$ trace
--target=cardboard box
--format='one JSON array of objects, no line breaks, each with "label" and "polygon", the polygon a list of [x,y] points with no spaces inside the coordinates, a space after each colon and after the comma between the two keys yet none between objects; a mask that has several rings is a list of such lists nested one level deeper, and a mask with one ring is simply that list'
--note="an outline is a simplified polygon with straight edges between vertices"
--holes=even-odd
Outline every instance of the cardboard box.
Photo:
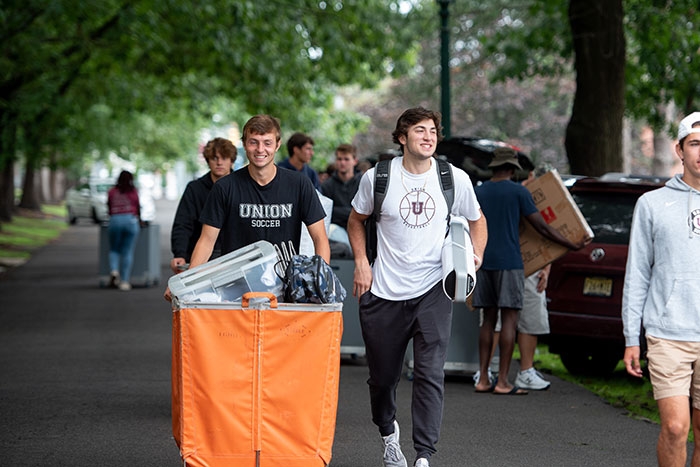
[{"label": "cardboard box", "polygon": [[[594,234],[556,170],[552,170],[530,182],[527,187],[532,194],[536,206],[542,215],[545,221],[557,230],[565,237],[575,243],[586,238],[593,238]],[[568,249],[542,236],[525,220],[521,218],[520,227],[520,244],[525,276],[533,273],[567,253]]]}]

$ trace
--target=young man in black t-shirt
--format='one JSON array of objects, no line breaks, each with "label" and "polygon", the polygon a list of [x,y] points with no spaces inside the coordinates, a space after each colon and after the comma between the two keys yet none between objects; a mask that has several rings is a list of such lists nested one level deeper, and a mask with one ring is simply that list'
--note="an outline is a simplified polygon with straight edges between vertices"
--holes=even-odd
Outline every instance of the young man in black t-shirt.
[{"label": "young man in black t-shirt", "polygon": [[220,229],[224,231],[222,238],[222,254],[228,253],[256,241],[265,240],[277,245],[291,240],[296,250],[299,250],[302,222],[306,224],[315,247],[315,252],[330,263],[330,250],[323,220],[325,212],[311,183],[303,174],[280,170],[274,163],[275,152],[280,148],[280,128],[276,119],[267,115],[258,115],[248,120],[243,130],[243,145],[250,164],[235,172],[231,177],[222,180],[214,186],[199,218],[203,225],[202,233],[192,256],[191,267],[206,262]]},{"label": "young man in black t-shirt", "polygon": [[[203,149],[202,153],[210,170],[201,177],[188,183],[178,205],[171,231],[171,247],[173,258],[170,263],[171,270],[175,274],[181,272],[181,268],[189,262],[193,251],[202,229],[202,225],[199,221],[200,213],[213,186],[218,180],[231,173],[233,164],[237,154],[237,149],[230,140],[218,137],[207,142]],[[211,259],[219,257],[221,249],[218,241]]]},{"label": "young man in black t-shirt", "polygon": [[[279,169],[274,162],[275,154],[280,147],[281,132],[278,120],[268,115],[258,115],[251,118],[243,128],[243,145],[249,164],[217,182],[212,189],[200,216],[202,232],[192,254],[190,267],[195,267],[206,262],[211,254],[221,230],[222,256],[258,240],[265,240],[280,246],[290,241],[299,252],[302,223],[306,224],[316,254],[320,255],[326,262],[330,263],[330,248],[324,224],[325,212],[311,181],[301,173]],[[166,289],[165,298],[170,300],[170,292]]]}]

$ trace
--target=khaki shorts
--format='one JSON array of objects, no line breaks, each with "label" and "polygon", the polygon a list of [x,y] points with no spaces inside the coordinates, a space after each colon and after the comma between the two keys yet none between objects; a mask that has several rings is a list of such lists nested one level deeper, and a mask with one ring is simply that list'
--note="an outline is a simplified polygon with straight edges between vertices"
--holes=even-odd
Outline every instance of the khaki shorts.
[{"label": "khaki shorts", "polygon": [[519,313],[518,326],[518,331],[524,333],[532,335],[542,335],[549,334],[550,330],[548,318],[548,311],[546,305],[546,296],[544,291],[541,293],[537,292],[537,285],[539,281],[536,273],[525,278],[523,306]]},{"label": "khaki shorts", "polygon": [[647,335],[647,354],[648,366],[655,400],[677,396],[692,397],[694,408],[700,410],[700,342],[690,342],[666,340]]}]

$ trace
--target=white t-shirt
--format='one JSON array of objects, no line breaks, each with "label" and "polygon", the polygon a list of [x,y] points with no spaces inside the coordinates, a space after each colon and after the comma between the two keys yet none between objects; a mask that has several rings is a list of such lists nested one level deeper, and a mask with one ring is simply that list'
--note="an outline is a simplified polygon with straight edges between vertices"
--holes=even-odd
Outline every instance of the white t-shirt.
[{"label": "white t-shirt", "polygon": [[[389,185],[381,208],[380,219],[377,226],[378,252],[373,268],[373,282],[371,288],[373,294],[387,300],[405,300],[421,296],[442,279],[441,252],[447,229],[447,204],[441,188],[434,160],[431,160],[431,168],[423,174],[411,174],[402,167],[403,156],[392,159]],[[473,221],[480,218],[480,209],[470,178],[463,170],[452,167],[455,192],[452,214],[461,216]],[[374,167],[363,175],[358,191],[352,202],[352,206],[359,214],[370,215],[374,208]]]}]

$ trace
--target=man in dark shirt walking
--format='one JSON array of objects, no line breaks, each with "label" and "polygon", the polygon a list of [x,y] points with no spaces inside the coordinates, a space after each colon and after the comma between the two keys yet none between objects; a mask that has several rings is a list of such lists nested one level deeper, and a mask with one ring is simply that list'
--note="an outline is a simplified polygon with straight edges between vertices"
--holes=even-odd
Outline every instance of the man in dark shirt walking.
[{"label": "man in dark shirt walking", "polygon": [[[171,250],[173,254],[173,258],[170,263],[171,270],[176,274],[181,271],[190,260],[193,251],[202,229],[202,225],[199,221],[199,217],[208,195],[214,184],[221,178],[231,173],[232,167],[238,151],[230,140],[223,138],[215,138],[206,143],[202,153],[210,169],[205,175],[188,183],[180,201],[175,215],[171,232]],[[220,253],[220,242],[217,241],[211,259],[218,257]]]}]

